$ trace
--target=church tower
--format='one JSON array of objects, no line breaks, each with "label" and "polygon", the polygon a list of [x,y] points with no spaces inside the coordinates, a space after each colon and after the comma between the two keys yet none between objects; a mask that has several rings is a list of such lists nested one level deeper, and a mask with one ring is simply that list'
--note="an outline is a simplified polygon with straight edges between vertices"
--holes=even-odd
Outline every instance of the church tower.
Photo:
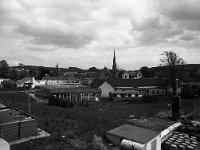
[{"label": "church tower", "polygon": [[116,79],[117,77],[117,67],[116,60],[115,51],[114,49],[114,54],[113,61],[112,70],[113,78]]}]

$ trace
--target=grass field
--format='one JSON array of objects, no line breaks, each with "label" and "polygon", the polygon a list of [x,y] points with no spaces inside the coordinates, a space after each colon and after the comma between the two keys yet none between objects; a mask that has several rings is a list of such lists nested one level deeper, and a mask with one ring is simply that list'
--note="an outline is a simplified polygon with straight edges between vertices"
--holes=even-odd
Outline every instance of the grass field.
[{"label": "grass field", "polygon": [[[66,108],[62,108],[39,103],[31,99],[31,115],[38,120],[38,126],[51,134],[52,136],[48,138],[42,139],[37,140],[12,146],[10,150],[42,150],[44,149],[53,150],[60,149],[58,150],[70,149],[74,150],[79,149],[101,149],[97,141],[94,137],[95,134],[98,137],[102,137],[105,144],[106,143],[104,137],[106,131],[116,127],[125,123],[127,123],[127,119],[129,119],[131,114],[136,118],[147,117],[151,117],[159,112],[167,109],[167,105],[171,100],[166,98],[159,101],[148,103],[135,103],[119,102],[121,103],[109,102],[93,103],[88,107],[77,107],[72,109]],[[9,105],[15,106],[27,112],[28,110],[28,97],[26,93],[20,92],[16,92],[14,93],[0,93],[0,100],[11,103]],[[183,101],[183,106],[188,109],[192,109],[192,101]],[[199,102],[196,103],[199,105]]]}]

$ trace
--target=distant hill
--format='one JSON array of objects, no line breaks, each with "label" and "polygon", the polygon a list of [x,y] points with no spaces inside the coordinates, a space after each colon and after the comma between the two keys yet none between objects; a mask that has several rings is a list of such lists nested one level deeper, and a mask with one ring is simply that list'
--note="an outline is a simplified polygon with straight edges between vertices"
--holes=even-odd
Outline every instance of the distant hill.
[{"label": "distant hill", "polygon": [[[181,66],[181,71],[182,69],[187,79],[187,81],[192,82],[200,82],[200,64],[184,64],[186,65],[177,66],[175,67],[179,67],[179,70]],[[165,72],[167,67],[165,66],[157,66],[159,67],[155,67],[149,68],[149,72],[150,71],[152,75],[157,76],[161,74],[163,74],[163,72]]]}]

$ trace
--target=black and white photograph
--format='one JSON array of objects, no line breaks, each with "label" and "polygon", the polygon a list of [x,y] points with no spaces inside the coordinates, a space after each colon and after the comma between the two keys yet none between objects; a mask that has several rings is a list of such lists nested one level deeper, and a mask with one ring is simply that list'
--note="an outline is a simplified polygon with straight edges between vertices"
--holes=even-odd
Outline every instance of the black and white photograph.
[{"label": "black and white photograph", "polygon": [[0,0],[0,150],[200,150],[200,0],[195,0]]}]

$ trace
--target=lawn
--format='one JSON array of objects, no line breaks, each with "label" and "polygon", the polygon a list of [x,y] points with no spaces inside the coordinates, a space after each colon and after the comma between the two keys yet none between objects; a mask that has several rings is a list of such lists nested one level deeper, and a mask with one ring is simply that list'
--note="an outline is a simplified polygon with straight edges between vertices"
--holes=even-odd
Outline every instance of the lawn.
[{"label": "lawn", "polygon": [[[38,120],[38,126],[51,134],[51,137],[34,141],[29,142],[17,145],[11,147],[11,150],[42,150],[44,149],[53,150],[60,149],[58,150],[71,149],[73,150],[78,149],[100,149],[95,141],[95,137],[102,137],[105,144],[106,142],[104,137],[106,131],[116,127],[125,123],[127,123],[127,119],[129,119],[131,114],[136,118],[147,117],[151,117],[159,112],[167,109],[167,105],[170,101],[170,99],[165,98],[161,99],[161,100],[149,103],[142,103],[138,102],[134,103],[122,102],[103,102],[93,103],[88,107],[64,108],[52,106],[45,104],[38,103],[31,98],[31,115]],[[20,92],[13,93],[0,93],[0,100],[7,102],[14,106],[26,111],[28,111],[28,97],[26,93]],[[188,108],[192,107],[192,101],[184,101],[183,106]]]}]

